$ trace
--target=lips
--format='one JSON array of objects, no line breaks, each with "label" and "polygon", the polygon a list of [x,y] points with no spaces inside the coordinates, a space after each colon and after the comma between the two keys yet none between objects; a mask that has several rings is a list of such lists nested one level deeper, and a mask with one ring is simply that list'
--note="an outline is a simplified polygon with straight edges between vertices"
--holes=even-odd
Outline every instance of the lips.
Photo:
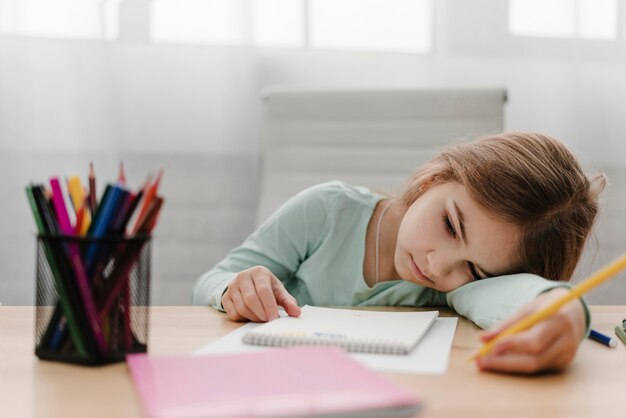
[{"label": "lips", "polygon": [[434,282],[422,273],[420,269],[417,266],[415,262],[411,256],[410,258],[411,262],[411,266],[413,273],[416,277],[419,280],[427,282],[431,284],[434,284]]}]

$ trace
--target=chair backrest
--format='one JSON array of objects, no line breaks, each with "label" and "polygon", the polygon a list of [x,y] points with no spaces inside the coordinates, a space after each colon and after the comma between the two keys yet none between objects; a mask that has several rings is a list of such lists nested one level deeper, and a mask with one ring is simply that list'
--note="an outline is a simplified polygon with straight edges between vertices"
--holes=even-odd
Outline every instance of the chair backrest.
[{"label": "chair backrest", "polygon": [[308,90],[270,88],[263,93],[264,108],[264,123],[259,201],[256,220],[257,226],[291,196],[305,188],[318,183],[336,179],[382,191],[397,192],[404,184],[409,174],[417,167],[432,158],[443,146],[453,143],[503,131],[503,114],[506,92],[503,88],[473,89]]}]

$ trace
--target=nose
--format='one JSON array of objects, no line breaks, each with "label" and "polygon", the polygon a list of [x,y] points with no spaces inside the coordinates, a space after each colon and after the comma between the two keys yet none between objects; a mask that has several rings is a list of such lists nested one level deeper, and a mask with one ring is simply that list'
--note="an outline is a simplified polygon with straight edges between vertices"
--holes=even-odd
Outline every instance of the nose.
[{"label": "nose", "polygon": [[444,279],[448,277],[453,270],[456,263],[454,255],[450,252],[440,250],[438,251],[432,251],[427,254],[428,267],[429,269],[427,274],[435,278]]}]

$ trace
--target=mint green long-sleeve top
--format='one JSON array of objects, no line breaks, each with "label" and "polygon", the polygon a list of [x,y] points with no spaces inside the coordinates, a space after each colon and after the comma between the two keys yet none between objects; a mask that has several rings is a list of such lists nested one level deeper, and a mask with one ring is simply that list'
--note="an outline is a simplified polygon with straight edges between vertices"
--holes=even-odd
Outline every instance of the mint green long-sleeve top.
[{"label": "mint green long-sleeve top", "polygon": [[[447,306],[484,328],[489,327],[541,293],[556,287],[568,287],[568,283],[551,281],[532,274],[518,274],[494,277],[472,282],[450,292],[445,293],[402,280],[384,281],[370,288],[364,280],[363,271],[366,229],[376,204],[382,197],[365,188],[334,181],[308,188],[290,199],[238,247],[234,249],[213,268],[198,278],[193,289],[192,300],[195,305],[209,305],[222,311],[221,298],[228,285],[240,271],[259,265],[267,267],[285,286],[288,292],[296,298],[298,305],[367,306]],[[589,312],[584,302],[587,318],[589,325]]]}]

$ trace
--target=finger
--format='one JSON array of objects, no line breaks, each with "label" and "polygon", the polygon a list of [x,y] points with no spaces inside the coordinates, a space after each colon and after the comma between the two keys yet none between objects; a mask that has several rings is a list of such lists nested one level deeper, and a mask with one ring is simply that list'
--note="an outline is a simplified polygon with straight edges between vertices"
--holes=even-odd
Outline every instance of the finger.
[{"label": "finger", "polygon": [[529,330],[507,339],[503,339],[502,344],[496,344],[495,350],[495,354],[502,353],[521,353],[525,354],[545,357],[554,347],[558,347],[561,351],[557,359],[551,359],[548,354],[547,360],[559,366],[567,364],[573,360],[579,345],[578,337],[566,327],[561,325],[562,321],[556,319],[542,322]]},{"label": "finger", "polygon": [[562,329],[555,329],[554,325],[549,323],[541,323],[529,329],[513,335],[507,336],[498,341],[493,347],[490,353],[496,355],[506,353],[515,353],[538,354],[542,352],[552,345],[556,339],[563,337]]},{"label": "finger", "polygon": [[254,322],[262,322],[246,305],[243,299],[243,297],[240,291],[236,291],[231,294],[231,299],[237,313],[245,318]]},{"label": "finger", "polygon": [[273,278],[272,283],[272,289],[277,303],[285,309],[289,316],[296,317],[300,316],[302,310],[297,306],[297,301],[292,295],[288,293],[283,284],[277,278]]},{"label": "finger", "polygon": [[255,287],[255,290],[263,309],[268,321],[279,318],[277,301],[272,290],[272,276],[262,275],[253,277],[253,283]]},{"label": "finger", "polygon": [[247,308],[254,313],[254,315],[262,321],[266,323],[267,319],[264,307],[260,300],[255,287],[254,283],[251,281],[247,281],[241,285],[240,290],[244,303]]},{"label": "finger", "polygon": [[228,317],[233,321],[244,321],[246,318],[243,317],[236,312],[236,309],[230,297],[225,294],[222,300],[222,305]]},{"label": "finger", "polygon": [[545,370],[556,370],[561,369],[571,362],[574,356],[564,355],[569,352],[567,345],[568,344],[557,338],[543,350],[537,353],[531,352],[510,351],[500,354],[493,354],[477,359],[477,363],[479,368],[484,371],[492,371],[516,373],[530,374]]},{"label": "finger", "polygon": [[531,373],[543,368],[559,368],[570,362],[574,355],[577,347],[577,343],[570,333],[560,326],[560,321],[545,321],[526,331],[504,338],[496,344],[491,352],[478,361],[478,365],[483,369],[497,370],[514,372]]}]

